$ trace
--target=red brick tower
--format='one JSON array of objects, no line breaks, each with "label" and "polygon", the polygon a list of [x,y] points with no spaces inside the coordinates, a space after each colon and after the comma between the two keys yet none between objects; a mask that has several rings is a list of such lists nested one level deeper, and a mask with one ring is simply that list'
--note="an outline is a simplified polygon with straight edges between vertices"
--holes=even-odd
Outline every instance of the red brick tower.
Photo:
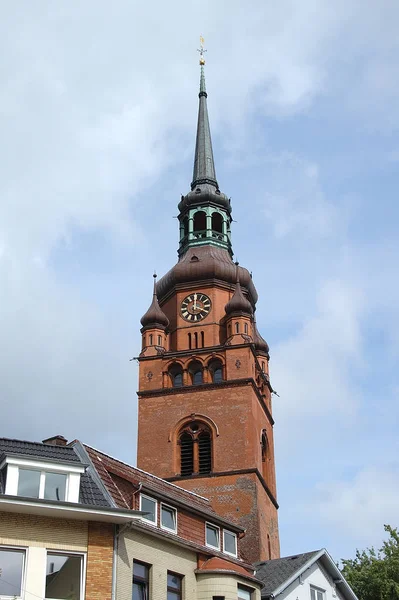
[{"label": "red brick tower", "polygon": [[279,557],[279,543],[275,476],[271,388],[268,371],[269,347],[258,332],[254,315],[257,298],[257,293],[248,270],[233,262],[230,232],[231,216],[230,200],[220,191],[216,178],[208,117],[203,58],[201,54],[201,70],[198,123],[193,178],[190,191],[179,203],[180,238],[178,263],[155,285],[152,304],[142,319],[142,349],[139,359],[139,392],[138,466],[183,487],[210,498],[216,511],[247,528],[242,546],[246,560],[253,561]]}]

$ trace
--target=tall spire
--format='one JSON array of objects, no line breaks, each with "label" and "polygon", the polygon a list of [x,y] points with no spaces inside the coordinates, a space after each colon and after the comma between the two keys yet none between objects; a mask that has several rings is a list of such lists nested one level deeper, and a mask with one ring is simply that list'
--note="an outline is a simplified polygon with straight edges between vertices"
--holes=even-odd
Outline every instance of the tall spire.
[{"label": "tall spire", "polygon": [[213,153],[207,106],[207,97],[204,68],[205,64],[204,54],[206,51],[203,46],[204,41],[201,36],[199,54],[200,52],[200,79],[199,106],[197,130],[194,164],[193,175],[193,179],[191,186],[192,191],[198,184],[209,184],[218,189],[218,185],[216,177]]}]

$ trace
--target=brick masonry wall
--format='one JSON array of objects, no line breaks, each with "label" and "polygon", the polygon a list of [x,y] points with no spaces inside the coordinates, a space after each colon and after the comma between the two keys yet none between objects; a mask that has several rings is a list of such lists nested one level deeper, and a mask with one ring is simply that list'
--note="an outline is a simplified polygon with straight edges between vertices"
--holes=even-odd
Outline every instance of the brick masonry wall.
[{"label": "brick masonry wall", "polygon": [[8,513],[0,512],[0,544],[4,545],[33,546],[58,550],[81,551],[87,551],[88,531],[87,523],[83,521],[64,520],[45,517],[13,513]]},{"label": "brick masonry wall", "polygon": [[107,523],[102,523],[90,522],[88,528],[88,544],[87,559],[86,582],[86,591],[85,600],[111,600],[112,592],[112,579],[113,559],[114,537],[114,525]]},{"label": "brick masonry wall", "polygon": [[197,585],[194,571],[197,566],[197,556],[195,552],[168,542],[140,532],[130,531],[120,537],[118,548],[117,573],[117,585],[116,600],[132,600],[132,585],[133,559],[146,563],[151,567],[150,576],[150,600],[167,600],[167,570],[177,573],[184,577],[183,588],[183,597],[188,600],[195,600],[197,596]]}]

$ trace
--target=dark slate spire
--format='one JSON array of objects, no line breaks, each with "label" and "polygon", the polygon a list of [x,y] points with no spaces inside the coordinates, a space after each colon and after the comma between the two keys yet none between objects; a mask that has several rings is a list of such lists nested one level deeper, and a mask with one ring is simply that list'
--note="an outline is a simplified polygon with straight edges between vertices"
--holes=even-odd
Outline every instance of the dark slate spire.
[{"label": "dark slate spire", "polygon": [[154,328],[165,329],[169,325],[169,321],[167,317],[162,310],[159,305],[156,290],[156,274],[154,274],[154,286],[152,303],[147,311],[141,319],[141,323],[144,328],[148,328],[152,327]]},{"label": "dark slate spire", "polygon": [[216,177],[213,153],[207,106],[207,97],[204,68],[205,61],[201,53],[200,62],[201,73],[200,78],[199,104],[196,143],[193,174],[193,179],[191,186],[192,191],[198,184],[208,183],[218,189],[218,185]]},{"label": "dark slate spire", "polygon": [[238,263],[236,263],[237,277],[236,286],[233,295],[225,307],[225,311],[227,315],[238,314],[242,314],[242,313],[251,315],[253,311],[252,310],[252,306],[250,302],[244,295],[242,291],[240,283],[239,274]]}]

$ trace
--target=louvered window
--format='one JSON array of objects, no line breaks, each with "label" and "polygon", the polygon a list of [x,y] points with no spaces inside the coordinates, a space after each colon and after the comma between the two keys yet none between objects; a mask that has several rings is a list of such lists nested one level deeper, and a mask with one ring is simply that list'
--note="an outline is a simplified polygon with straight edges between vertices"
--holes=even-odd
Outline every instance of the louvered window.
[{"label": "louvered window", "polygon": [[212,448],[211,443],[211,437],[209,432],[203,432],[198,436],[199,452],[199,473],[202,474],[211,472],[212,460],[211,452]]},{"label": "louvered window", "polygon": [[181,463],[181,475],[183,476],[192,475],[194,468],[193,445],[193,438],[189,433],[185,432],[180,437]]}]

